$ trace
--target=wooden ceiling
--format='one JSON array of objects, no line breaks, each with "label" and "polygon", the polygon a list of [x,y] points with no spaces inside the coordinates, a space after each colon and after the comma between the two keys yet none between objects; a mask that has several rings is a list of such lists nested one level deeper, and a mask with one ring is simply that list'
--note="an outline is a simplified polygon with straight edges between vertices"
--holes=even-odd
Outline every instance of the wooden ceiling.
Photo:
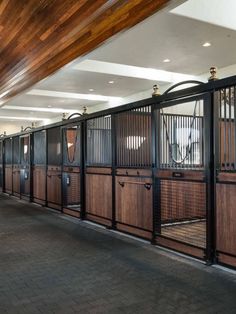
[{"label": "wooden ceiling", "polygon": [[131,27],[157,11],[171,0],[69,0],[1,0],[0,6],[0,105],[19,93],[27,89],[36,83],[54,72],[77,57],[85,54],[91,51],[115,34],[121,31]]}]

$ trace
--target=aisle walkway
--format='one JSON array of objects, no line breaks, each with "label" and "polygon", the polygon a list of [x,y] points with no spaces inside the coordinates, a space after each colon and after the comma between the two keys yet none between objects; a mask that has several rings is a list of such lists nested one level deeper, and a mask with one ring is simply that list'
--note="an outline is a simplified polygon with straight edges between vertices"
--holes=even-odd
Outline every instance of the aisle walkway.
[{"label": "aisle walkway", "polygon": [[168,313],[183,314],[203,313],[236,314],[236,275],[170,254],[159,250],[151,245],[121,236],[107,230],[95,227],[84,222],[80,222],[37,206],[1,195],[0,200],[0,313],[58,313],[66,314],[75,313],[133,313],[152,313],[163,314]]}]

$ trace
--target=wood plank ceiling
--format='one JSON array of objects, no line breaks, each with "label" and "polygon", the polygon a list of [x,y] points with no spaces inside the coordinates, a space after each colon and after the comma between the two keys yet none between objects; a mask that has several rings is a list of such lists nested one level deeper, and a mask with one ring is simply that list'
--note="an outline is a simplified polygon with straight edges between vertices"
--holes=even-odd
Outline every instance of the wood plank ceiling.
[{"label": "wood plank ceiling", "polygon": [[19,93],[27,89],[42,79],[48,76],[72,60],[91,51],[115,34],[131,27],[157,11],[167,4],[170,0],[63,0],[1,0],[0,6],[0,105]]}]

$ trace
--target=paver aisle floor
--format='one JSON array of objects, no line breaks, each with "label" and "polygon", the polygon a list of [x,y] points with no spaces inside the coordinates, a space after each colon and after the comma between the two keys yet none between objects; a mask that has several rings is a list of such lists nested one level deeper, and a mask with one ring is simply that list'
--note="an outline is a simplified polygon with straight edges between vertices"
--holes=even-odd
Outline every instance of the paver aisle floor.
[{"label": "paver aisle floor", "polygon": [[186,260],[168,253],[163,252],[151,245],[117,235],[109,231],[97,228],[82,222],[75,223],[73,219],[62,219],[63,215],[54,213],[46,209],[0,195],[0,313],[61,313],[65,314],[74,313],[161,313],[184,313],[188,314],[197,313],[236,313],[236,275],[193,261]]}]

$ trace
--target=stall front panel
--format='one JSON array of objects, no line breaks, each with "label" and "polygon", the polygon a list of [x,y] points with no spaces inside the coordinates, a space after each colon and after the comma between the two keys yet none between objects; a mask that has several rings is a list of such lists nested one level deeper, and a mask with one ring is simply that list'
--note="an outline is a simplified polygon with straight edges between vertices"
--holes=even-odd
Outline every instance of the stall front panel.
[{"label": "stall front panel", "polygon": [[225,264],[236,267],[236,122],[236,87],[225,88],[220,90],[215,93],[215,126],[216,134],[215,138],[216,156],[216,236],[216,258],[219,263]]},{"label": "stall front panel", "polygon": [[5,148],[4,146],[5,152],[5,159],[4,163],[5,167],[4,179],[5,185],[5,192],[11,194],[12,194],[12,185],[13,187],[12,180],[12,138],[8,138],[6,139],[5,140]]},{"label": "stall front panel", "polygon": [[126,111],[115,115],[116,161],[116,175],[115,179],[116,205],[116,225],[117,229],[146,238],[151,239],[153,231],[153,205],[152,158],[152,153],[151,146],[152,141],[151,130],[151,106]]},{"label": "stall front panel", "polygon": [[44,130],[42,131],[34,132],[33,135],[33,153],[32,168],[33,176],[32,174],[33,180],[33,196],[32,198],[33,202],[43,205],[47,204],[46,203],[46,131]]},{"label": "stall front panel", "polygon": [[13,195],[18,196],[20,196],[20,145],[19,136],[12,138],[12,142],[13,160],[13,165],[12,169],[13,175],[13,182],[12,191]]},{"label": "stall front panel", "polygon": [[61,210],[62,206],[62,176],[61,167],[62,163],[61,146],[61,127],[54,127],[56,128],[51,128],[47,130],[47,206],[51,207],[55,209]]},{"label": "stall front panel", "polygon": [[30,198],[30,194],[31,190],[30,186],[31,184],[31,177],[30,156],[31,158],[30,149],[30,134],[26,134],[28,135],[20,136],[20,186],[21,198],[28,199]]},{"label": "stall front panel", "polygon": [[81,158],[81,124],[73,125],[62,128],[63,148],[63,172],[62,176],[63,184],[63,212],[76,217],[80,217],[81,211],[81,170],[80,166]]},{"label": "stall front panel", "polygon": [[107,226],[112,226],[112,167],[111,169],[112,162],[111,127],[111,115],[108,115],[97,118],[88,120],[86,126],[86,175],[85,179],[86,183],[86,198],[85,202],[86,206],[86,218],[93,221],[103,224]]}]

